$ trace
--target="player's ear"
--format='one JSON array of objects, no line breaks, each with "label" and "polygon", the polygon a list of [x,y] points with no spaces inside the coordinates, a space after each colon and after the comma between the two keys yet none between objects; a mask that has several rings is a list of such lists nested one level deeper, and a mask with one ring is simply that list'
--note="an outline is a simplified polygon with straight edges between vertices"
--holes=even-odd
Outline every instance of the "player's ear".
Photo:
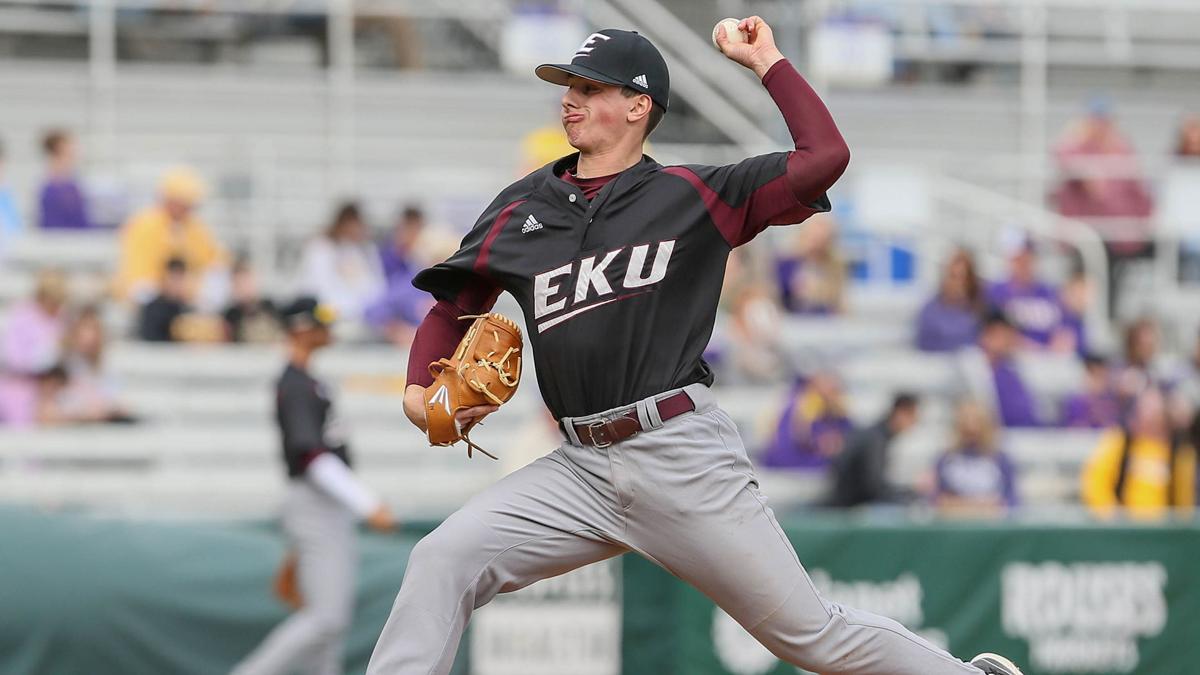
[{"label": "player's ear", "polygon": [[649,96],[644,94],[639,94],[628,99],[630,103],[627,115],[627,120],[631,123],[635,123],[648,116],[653,108],[653,104]]}]

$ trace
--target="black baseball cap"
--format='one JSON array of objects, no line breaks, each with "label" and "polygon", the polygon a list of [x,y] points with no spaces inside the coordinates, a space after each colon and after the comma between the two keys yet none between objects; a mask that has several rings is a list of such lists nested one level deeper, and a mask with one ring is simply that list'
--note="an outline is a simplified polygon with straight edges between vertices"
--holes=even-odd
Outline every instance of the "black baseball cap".
[{"label": "black baseball cap", "polygon": [[541,80],[565,86],[570,75],[606,84],[627,87],[650,96],[651,100],[665,111],[668,107],[670,86],[668,67],[661,53],[648,39],[635,32],[616,29],[605,29],[591,34],[578,49],[570,64],[542,64],[535,69],[535,73]]},{"label": "black baseball cap", "polygon": [[289,331],[310,329],[323,326],[328,327],[336,320],[336,312],[332,307],[320,304],[316,299],[310,296],[301,296],[280,310],[280,317],[285,328]]}]

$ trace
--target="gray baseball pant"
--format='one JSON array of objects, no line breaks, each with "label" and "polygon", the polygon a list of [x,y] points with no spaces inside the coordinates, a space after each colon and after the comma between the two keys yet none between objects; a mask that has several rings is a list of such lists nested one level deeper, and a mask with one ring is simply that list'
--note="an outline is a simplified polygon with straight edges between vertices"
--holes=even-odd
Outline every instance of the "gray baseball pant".
[{"label": "gray baseball pant", "polygon": [[[830,602],[819,595],[759,490],[754,471],[731,418],[716,406],[714,394],[702,384],[685,387],[697,410],[662,423],[649,399],[636,404],[644,432],[605,448],[583,447],[573,436],[553,453],[510,475],[475,497],[414,547],[401,589],[374,652],[366,675],[444,675],[450,671],[458,644],[473,610],[489,602],[497,593],[514,591],[545,578],[633,550],[701,590],[781,660],[825,675],[979,675],[981,670],[960,661],[891,620]],[[606,415],[565,420],[566,427]]]},{"label": "gray baseball pant", "polygon": [[356,568],[358,563],[356,521],[346,508],[305,480],[293,479],[288,487],[283,518],[284,531],[290,545],[298,557],[298,580],[304,603],[303,607],[274,629],[256,649],[234,668],[231,675],[286,675],[297,672],[313,675],[340,675],[344,636],[352,620],[354,601]]}]

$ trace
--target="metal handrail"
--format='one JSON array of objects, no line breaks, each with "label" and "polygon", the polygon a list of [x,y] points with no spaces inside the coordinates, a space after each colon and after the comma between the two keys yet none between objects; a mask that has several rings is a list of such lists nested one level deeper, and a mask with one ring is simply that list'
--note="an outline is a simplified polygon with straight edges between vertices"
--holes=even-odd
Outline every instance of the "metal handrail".
[{"label": "metal handrail", "polygon": [[1088,309],[1085,318],[1088,335],[1099,345],[1112,345],[1111,327],[1106,312],[1109,304],[1108,259],[1103,239],[1091,226],[1078,220],[1064,217],[1039,206],[943,174],[929,177],[931,191],[942,198],[975,210],[982,210],[1006,216],[1010,219],[1004,223],[1006,227],[1021,227],[1036,238],[1063,241],[1074,247],[1079,253],[1086,275],[1094,281],[1094,301]]}]

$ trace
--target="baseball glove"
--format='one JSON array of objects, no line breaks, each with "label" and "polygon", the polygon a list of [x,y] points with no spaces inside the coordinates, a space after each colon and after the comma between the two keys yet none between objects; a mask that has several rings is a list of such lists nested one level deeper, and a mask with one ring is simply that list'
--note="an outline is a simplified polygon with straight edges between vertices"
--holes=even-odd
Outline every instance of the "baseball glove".
[{"label": "baseball glove", "polygon": [[455,413],[461,409],[483,405],[501,405],[509,400],[515,392],[519,383],[521,368],[522,335],[518,326],[500,314],[491,313],[483,315],[464,316],[459,319],[474,319],[473,323],[450,358],[444,358],[430,364],[429,369],[435,380],[425,393],[425,407],[428,439],[432,445],[448,446],[465,439],[469,458],[476,449],[494,459],[498,459],[472,442],[468,435],[474,421],[464,428],[455,420]]},{"label": "baseball glove", "polygon": [[304,603],[298,580],[297,560],[295,552],[288,552],[277,571],[272,583],[274,595],[282,602],[295,610],[301,609]]}]

